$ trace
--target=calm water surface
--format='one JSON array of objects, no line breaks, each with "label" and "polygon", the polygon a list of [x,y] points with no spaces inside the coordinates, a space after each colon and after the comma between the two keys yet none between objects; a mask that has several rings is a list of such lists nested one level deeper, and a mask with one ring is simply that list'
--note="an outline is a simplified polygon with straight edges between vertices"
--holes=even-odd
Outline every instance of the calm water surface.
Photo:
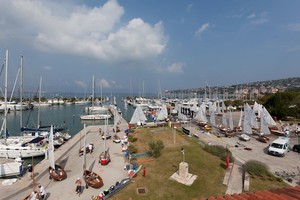
[{"label": "calm water surface", "polygon": [[[104,120],[91,120],[80,121],[80,115],[84,112],[86,105],[78,105],[73,104],[69,105],[65,105],[41,107],[40,110],[40,115],[39,119],[41,126],[51,125],[55,125],[60,126],[65,124],[68,128],[71,135],[78,133],[79,131],[83,129],[84,123],[87,125],[104,125]],[[11,136],[12,135],[20,135],[20,127],[22,126],[33,127],[37,127],[38,121],[38,108],[34,108],[33,110],[22,111],[22,116],[20,111],[13,111],[7,114],[7,128]],[[128,121],[131,119],[134,109],[130,106],[128,106],[128,109],[124,109],[124,103],[122,97],[117,97],[117,107],[122,111],[122,115],[125,120]],[[113,119],[109,120],[109,124],[113,124]],[[22,125],[21,122],[21,117],[22,119]],[[3,117],[3,114],[0,115]]]}]

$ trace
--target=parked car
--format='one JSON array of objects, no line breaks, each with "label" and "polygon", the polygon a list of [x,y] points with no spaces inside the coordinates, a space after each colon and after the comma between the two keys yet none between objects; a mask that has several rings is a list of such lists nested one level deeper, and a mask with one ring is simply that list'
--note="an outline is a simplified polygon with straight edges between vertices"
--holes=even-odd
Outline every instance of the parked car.
[{"label": "parked car", "polygon": [[296,152],[300,153],[300,144],[297,144],[293,146],[292,150],[295,152]]},{"label": "parked car", "polygon": [[289,151],[290,145],[290,139],[286,137],[279,137],[271,143],[268,148],[268,153],[276,156],[280,156],[284,157],[287,153]]}]

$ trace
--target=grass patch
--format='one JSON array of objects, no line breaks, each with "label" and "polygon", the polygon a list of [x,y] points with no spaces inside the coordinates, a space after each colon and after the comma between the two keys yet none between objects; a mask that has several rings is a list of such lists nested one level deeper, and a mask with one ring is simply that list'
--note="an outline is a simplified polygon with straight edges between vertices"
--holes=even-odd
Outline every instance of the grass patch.
[{"label": "grass patch", "polygon": [[289,187],[290,186],[286,183],[280,178],[278,178],[272,175],[271,177],[269,176],[263,176],[251,175],[250,178],[250,186],[249,191],[252,192],[266,190],[281,188],[285,187]]},{"label": "grass patch", "polygon": [[[145,158],[138,158],[136,161],[146,167],[146,177],[143,177],[141,171],[131,184],[110,199],[129,199],[130,197],[133,199],[154,199],[188,199],[206,197],[213,195],[225,195],[226,187],[222,184],[225,173],[224,169],[220,165],[222,161],[217,157],[210,154],[203,150],[194,138],[189,138],[179,132],[177,132],[175,145],[174,143],[172,130],[166,127],[161,127],[153,129],[139,129],[139,133],[134,136],[138,138],[135,144],[139,152],[146,152],[149,148],[148,143],[152,141],[162,140],[164,144],[164,149],[161,150],[161,156],[155,159],[150,157],[148,163]],[[185,152],[185,160],[189,165],[189,173],[191,173],[198,176],[198,177],[192,186],[186,186],[175,181],[169,180],[169,178],[173,173],[177,171],[179,167],[179,163],[183,160],[183,156],[181,152],[181,148],[184,148]],[[138,195],[135,190],[138,188],[143,188],[143,187],[147,188],[147,195]]]},{"label": "grass patch", "polygon": [[[190,138],[178,131],[176,133],[176,143],[174,144],[173,130],[166,127],[160,127],[156,128],[141,128],[138,133],[133,133],[137,140],[134,144],[139,154],[149,151],[149,142],[161,140],[165,146],[161,151],[161,156],[157,158],[149,157],[138,157],[136,162],[146,167],[146,177],[142,177],[142,170],[127,187],[110,198],[115,200],[124,199],[145,200],[169,199],[176,200],[189,199],[221,195],[225,195],[227,187],[222,184],[226,170],[221,166],[225,163],[219,158],[224,158],[223,152],[228,153],[227,149],[217,147],[217,154],[213,155],[207,151],[205,151],[195,138]],[[250,191],[254,191],[284,187],[288,185],[287,184],[270,175],[257,176],[252,174],[250,178]],[[186,186],[175,181],[169,180],[169,177],[178,170],[179,164],[183,159],[181,151],[183,147],[185,152],[184,158],[189,165],[189,173],[199,176],[191,186]],[[137,195],[137,188],[147,188],[147,193],[144,195]]]}]

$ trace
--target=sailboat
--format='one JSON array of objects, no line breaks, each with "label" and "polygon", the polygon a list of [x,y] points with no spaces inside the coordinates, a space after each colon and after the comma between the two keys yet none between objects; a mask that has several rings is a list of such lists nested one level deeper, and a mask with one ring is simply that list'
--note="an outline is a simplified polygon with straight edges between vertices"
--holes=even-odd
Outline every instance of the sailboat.
[{"label": "sailboat", "polygon": [[8,50],[6,50],[5,67],[5,86],[4,97],[5,101],[4,106],[5,111],[4,113],[4,117],[0,133],[4,133],[4,139],[0,144],[0,157],[5,158],[18,158],[16,157],[24,158],[28,158],[36,156],[41,156],[45,154],[43,147],[38,145],[39,141],[40,142],[39,138],[35,138],[28,142],[24,143],[24,141],[19,141],[23,139],[22,138],[18,138],[18,140],[12,140],[10,144],[8,140],[7,139],[7,135],[6,122],[8,110],[7,103],[7,92],[8,62]]},{"label": "sailboat", "polygon": [[197,125],[198,125],[202,127],[206,126],[208,122],[206,115],[206,106],[203,102],[200,106],[200,108],[198,112],[197,112],[195,117],[194,118],[195,121]]},{"label": "sailboat", "polygon": [[66,178],[66,173],[64,169],[60,165],[56,164],[55,165],[54,153],[53,136],[53,126],[51,126],[49,140],[48,148],[49,156],[49,162],[50,166],[49,166],[48,170],[50,177],[51,178],[57,181],[60,181]]},{"label": "sailboat", "polygon": [[[106,138],[105,136],[104,143],[104,151],[102,152],[101,153],[99,157],[99,163],[102,165],[107,165],[110,161],[110,159],[109,148],[106,148]],[[106,118],[105,123],[105,133],[103,134],[107,135],[108,133],[108,121]]]},{"label": "sailboat", "polygon": [[84,145],[83,160],[83,177],[86,183],[86,187],[87,189],[89,185],[90,186],[94,188],[99,188],[103,186],[103,181],[101,177],[96,173],[91,171],[91,170],[86,169],[86,125],[84,124],[85,135],[84,138],[84,142],[83,147]]},{"label": "sailboat", "polygon": [[[93,75],[93,81],[92,106],[86,108],[86,114],[80,115],[80,119],[83,120],[103,120],[112,118],[112,116],[108,108],[102,105],[102,94],[101,97],[101,105],[99,106],[95,106],[95,80]],[[102,90],[102,84],[101,86],[101,92]]]},{"label": "sailboat", "polygon": [[239,138],[244,141],[249,141],[250,139],[251,138],[247,135],[249,134],[253,134],[251,124],[251,114],[252,110],[250,106],[246,103],[244,106],[244,113],[243,130],[243,134],[241,134]]}]

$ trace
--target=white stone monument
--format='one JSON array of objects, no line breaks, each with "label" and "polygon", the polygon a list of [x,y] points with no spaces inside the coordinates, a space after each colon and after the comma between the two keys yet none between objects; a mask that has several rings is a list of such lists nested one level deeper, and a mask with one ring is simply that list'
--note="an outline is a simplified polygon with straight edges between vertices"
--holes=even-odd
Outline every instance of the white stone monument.
[{"label": "white stone monument", "polygon": [[190,174],[188,171],[188,163],[184,162],[181,162],[179,165],[179,170],[173,174],[170,178],[172,180],[174,180],[178,182],[189,186],[193,184],[197,177],[197,175]]}]

